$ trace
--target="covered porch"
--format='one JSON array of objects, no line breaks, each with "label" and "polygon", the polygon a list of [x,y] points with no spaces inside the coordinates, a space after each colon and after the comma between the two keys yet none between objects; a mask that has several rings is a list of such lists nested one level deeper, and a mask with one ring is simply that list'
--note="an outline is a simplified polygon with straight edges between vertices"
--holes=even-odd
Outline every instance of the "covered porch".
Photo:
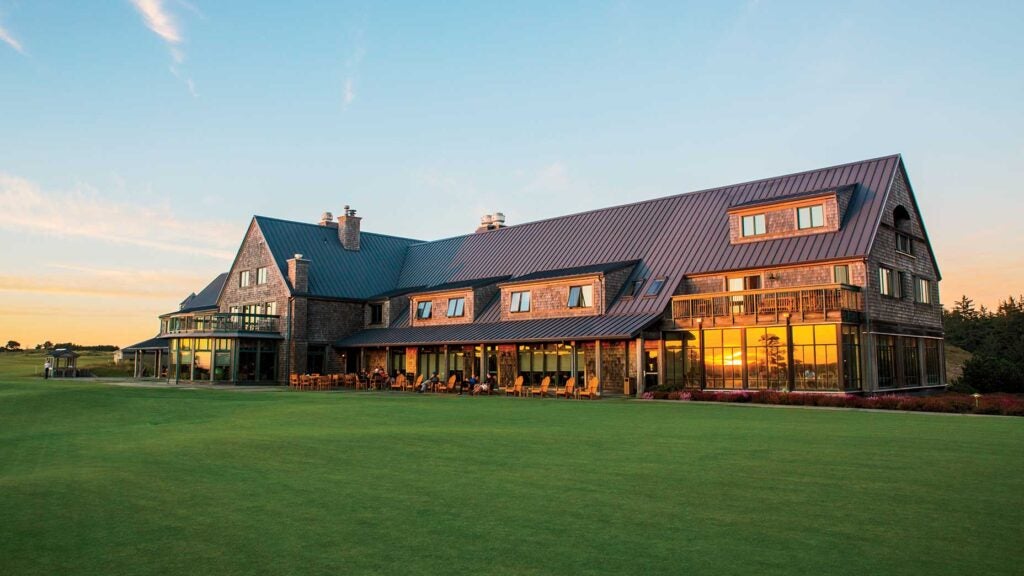
[{"label": "covered porch", "polygon": [[166,378],[168,362],[168,340],[158,336],[122,349],[122,353],[126,356],[131,356],[133,363],[133,378],[137,379],[148,378]]}]

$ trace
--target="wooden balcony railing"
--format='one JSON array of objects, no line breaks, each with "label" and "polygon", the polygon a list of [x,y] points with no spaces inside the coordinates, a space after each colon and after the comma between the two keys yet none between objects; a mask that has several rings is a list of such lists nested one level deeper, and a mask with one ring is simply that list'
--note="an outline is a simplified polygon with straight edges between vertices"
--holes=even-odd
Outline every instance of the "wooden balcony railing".
[{"label": "wooden balcony railing", "polygon": [[279,316],[273,315],[230,313],[215,313],[209,314],[183,316],[166,318],[161,321],[161,334],[228,333],[242,332],[261,333],[274,333],[279,332]]},{"label": "wooden balcony railing", "polygon": [[859,287],[841,284],[781,289],[768,289],[673,296],[672,317],[677,326],[691,326],[701,323],[705,326],[743,324],[784,323],[787,318],[798,322],[807,321],[834,320],[849,321],[856,320],[863,309],[862,294]]}]

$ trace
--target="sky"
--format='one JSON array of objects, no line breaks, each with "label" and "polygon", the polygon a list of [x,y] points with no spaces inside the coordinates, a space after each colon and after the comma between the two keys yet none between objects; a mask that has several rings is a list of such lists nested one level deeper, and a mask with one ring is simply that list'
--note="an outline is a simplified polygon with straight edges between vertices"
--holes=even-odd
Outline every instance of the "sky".
[{"label": "sky", "polygon": [[501,210],[511,224],[892,154],[902,153],[940,266],[942,303],[950,305],[964,294],[989,307],[1024,290],[1021,173],[1024,162],[1024,35],[1024,2],[594,2],[210,2],[206,0],[0,0],[0,338],[32,346],[46,340],[126,346],[156,334],[159,316],[228,268],[253,214],[311,222],[348,204],[359,211],[363,230],[429,240],[471,232],[484,214]]}]

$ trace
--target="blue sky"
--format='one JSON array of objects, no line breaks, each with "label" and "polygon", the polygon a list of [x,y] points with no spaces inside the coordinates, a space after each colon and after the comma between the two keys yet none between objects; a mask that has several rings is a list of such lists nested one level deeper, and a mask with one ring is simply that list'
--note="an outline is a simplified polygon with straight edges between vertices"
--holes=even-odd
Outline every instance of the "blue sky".
[{"label": "blue sky", "polygon": [[348,203],[359,210],[366,230],[429,239],[470,232],[483,213],[501,210],[514,223],[899,152],[903,154],[943,271],[942,300],[949,304],[964,292],[989,305],[1022,288],[1019,176],[1024,162],[1022,3],[757,2],[653,3],[461,3],[207,2],[202,0],[0,1],[0,284],[0,336],[34,343],[48,337],[129,344],[156,331],[155,317],[226,268],[253,213],[312,222]]}]

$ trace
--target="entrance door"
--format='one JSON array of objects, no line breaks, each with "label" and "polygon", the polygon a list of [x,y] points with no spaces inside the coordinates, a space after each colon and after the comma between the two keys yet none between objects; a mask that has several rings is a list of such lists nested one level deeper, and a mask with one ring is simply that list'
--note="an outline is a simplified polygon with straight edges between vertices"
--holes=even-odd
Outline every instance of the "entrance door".
[{"label": "entrance door", "polygon": [[656,389],[658,385],[658,365],[659,349],[655,347],[649,348],[645,346],[643,357],[643,366],[644,390],[648,391]]}]

